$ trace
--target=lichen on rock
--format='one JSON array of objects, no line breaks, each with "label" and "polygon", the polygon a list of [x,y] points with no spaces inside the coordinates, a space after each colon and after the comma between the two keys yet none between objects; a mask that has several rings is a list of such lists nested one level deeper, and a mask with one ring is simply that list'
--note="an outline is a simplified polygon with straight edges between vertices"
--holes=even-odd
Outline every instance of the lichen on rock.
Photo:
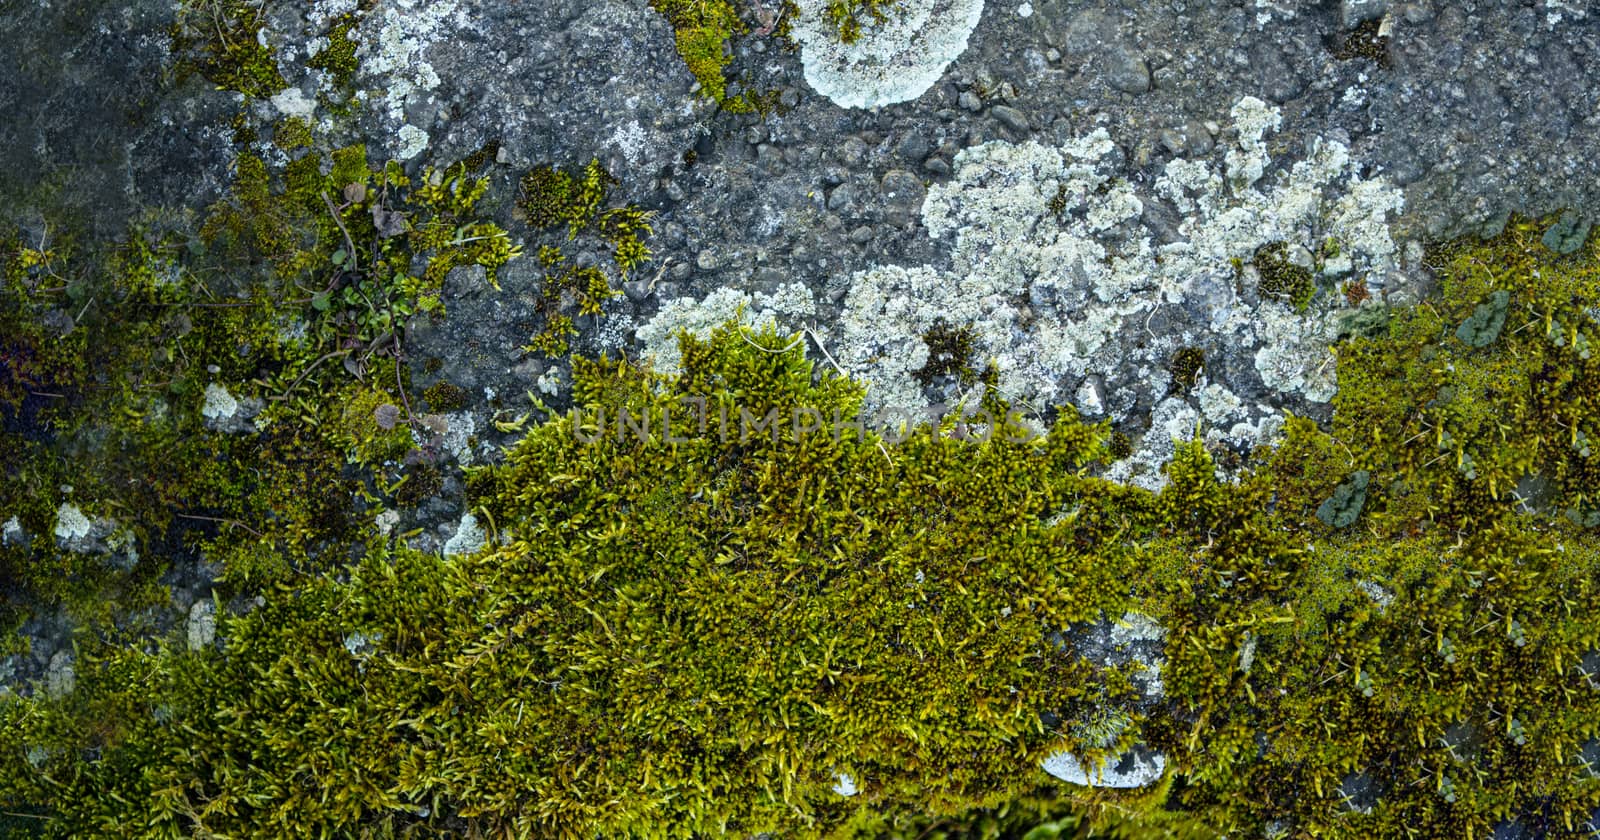
[{"label": "lichen on rock", "polygon": [[799,12],[791,33],[801,49],[806,81],[814,89],[842,107],[869,108],[917,99],[938,81],[950,63],[966,50],[969,38],[981,16],[984,0],[903,0],[894,6],[885,20],[864,25],[852,43],[843,42],[837,25],[827,16],[827,0],[797,0]]}]

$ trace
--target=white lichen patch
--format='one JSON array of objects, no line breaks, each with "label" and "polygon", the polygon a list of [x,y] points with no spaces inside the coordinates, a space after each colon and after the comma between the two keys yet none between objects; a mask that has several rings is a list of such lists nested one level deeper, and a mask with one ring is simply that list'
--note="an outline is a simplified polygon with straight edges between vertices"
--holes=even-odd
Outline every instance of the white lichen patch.
[{"label": "white lichen patch", "polygon": [[[1348,267],[1376,290],[1396,261],[1386,219],[1401,208],[1401,194],[1381,179],[1364,179],[1342,144],[1314,140],[1305,159],[1275,168],[1266,140],[1281,122],[1277,109],[1248,97],[1232,110],[1237,141],[1217,159],[1172,161],[1145,193],[1116,175],[1115,147],[1103,129],[1059,147],[992,142],[960,152],[951,181],[931,188],[922,215],[930,236],[951,240],[951,270],[883,265],[855,275],[831,349],[845,370],[870,382],[868,405],[922,408],[913,374],[926,360],[925,334],[939,321],[971,328],[979,360],[993,360],[1003,396],[1043,404],[1072,397],[1092,375],[1105,378],[1112,403],[1096,409],[1114,414],[1149,405],[1151,426],[1134,457],[1114,471],[1119,477],[1154,489],[1165,482],[1158,467],[1170,457],[1174,443],[1201,431],[1209,441],[1247,447],[1277,429],[1277,409],[1202,384],[1199,394],[1171,394],[1166,368],[1179,346],[1208,346],[1248,355],[1267,390],[1283,397],[1325,402],[1333,395],[1337,294],[1323,293],[1308,312],[1242,294],[1236,270],[1266,244],[1285,241],[1306,252],[1335,240]],[[1165,241],[1144,221],[1146,206],[1162,202],[1183,216],[1176,235]],[[1164,304],[1183,329],[1168,323],[1158,336],[1148,320]]]},{"label": "white lichen patch", "polygon": [[214,421],[223,421],[231,418],[239,411],[239,403],[225,387],[215,382],[207,385],[204,391],[201,411],[202,417]]},{"label": "white lichen patch", "polygon": [[381,92],[381,100],[375,103],[392,121],[399,123],[404,120],[408,99],[426,96],[440,85],[441,79],[427,57],[428,49],[467,26],[466,15],[453,0],[386,0],[380,6],[369,13],[355,38],[361,41],[357,50],[357,59],[363,74],[373,77],[373,82],[363,87]]},{"label": "white lichen patch", "polygon": [[398,133],[400,145],[396,152],[396,160],[408,160],[417,156],[427,149],[430,141],[428,133],[413,125],[407,124],[401,127]]},{"label": "white lichen patch", "polygon": [[13,515],[0,526],[0,545],[20,544],[26,541],[26,535],[18,517]]},{"label": "white lichen patch", "polygon": [[966,50],[970,36],[982,15],[983,0],[902,0],[889,10],[887,22],[863,21],[859,38],[853,44],[842,44],[836,27],[825,18],[826,0],[797,0],[798,14],[792,29],[793,38],[801,47],[805,79],[811,87],[842,107],[870,108],[917,99],[943,75],[946,67]]},{"label": "white lichen patch", "polygon": [[217,622],[214,603],[209,600],[199,600],[192,605],[189,611],[186,624],[186,640],[189,651],[198,651],[210,646],[215,638]]},{"label": "white lichen patch", "polygon": [[470,555],[482,549],[487,540],[486,534],[473,514],[467,513],[462,516],[455,532],[445,543],[442,551],[445,556],[462,555]]},{"label": "white lichen patch", "polygon": [[315,110],[315,101],[307,97],[299,88],[290,87],[271,97],[271,102],[284,117],[310,118]]},{"label": "white lichen patch", "polygon": [[55,536],[60,540],[65,542],[88,537],[92,529],[92,523],[75,503],[65,502],[58,507],[56,525],[54,531]]}]

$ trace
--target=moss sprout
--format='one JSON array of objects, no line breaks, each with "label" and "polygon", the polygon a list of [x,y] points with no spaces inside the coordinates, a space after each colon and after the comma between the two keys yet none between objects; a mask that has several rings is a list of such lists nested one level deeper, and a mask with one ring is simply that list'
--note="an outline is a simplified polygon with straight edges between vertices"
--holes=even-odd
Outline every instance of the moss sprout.
[{"label": "moss sprout", "polygon": [[1298,311],[1304,312],[1309,306],[1315,294],[1316,288],[1313,272],[1309,268],[1290,262],[1287,243],[1279,242],[1266,245],[1257,250],[1253,260],[1259,274],[1258,292],[1262,297],[1287,303]]},{"label": "moss sprout", "polygon": [[1172,377],[1172,387],[1175,392],[1186,393],[1194,388],[1204,367],[1205,357],[1203,349],[1195,347],[1183,347],[1176,352],[1169,367],[1169,371]]}]

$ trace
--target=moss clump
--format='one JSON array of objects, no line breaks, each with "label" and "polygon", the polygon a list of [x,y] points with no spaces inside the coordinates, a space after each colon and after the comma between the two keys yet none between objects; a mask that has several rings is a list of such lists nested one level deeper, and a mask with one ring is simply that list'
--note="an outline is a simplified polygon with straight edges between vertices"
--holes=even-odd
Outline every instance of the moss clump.
[{"label": "moss clump", "polygon": [[976,381],[977,374],[971,363],[974,351],[975,334],[971,327],[954,327],[942,318],[936,320],[932,327],[921,337],[928,348],[928,357],[923,366],[911,374],[923,387],[930,387],[941,377],[954,377],[961,385],[969,385]]},{"label": "moss clump", "polygon": [[1193,389],[1204,367],[1205,359],[1204,350],[1196,347],[1183,347],[1176,352],[1169,366],[1169,371],[1172,378],[1172,389],[1178,393],[1186,393]]},{"label": "moss clump", "polygon": [[358,44],[349,36],[361,19],[352,12],[336,18],[327,33],[328,44],[307,61],[307,66],[327,73],[334,87],[342,90],[350,87],[358,68],[356,53]]},{"label": "moss clump", "polygon": [[1289,260],[1287,243],[1276,242],[1263,246],[1257,250],[1253,262],[1259,274],[1258,294],[1264,298],[1284,302],[1302,313],[1309,307],[1316,290],[1314,275],[1311,269],[1293,263]]},{"label": "moss clump", "polygon": [[[764,116],[776,107],[777,91],[762,92],[747,91],[731,94],[726,70],[732,61],[732,41],[750,32],[750,27],[742,20],[736,7],[730,0],[650,0],[652,7],[667,20],[673,29],[677,52],[700,87],[700,94],[731,113],[758,113]],[[786,37],[789,18],[794,14],[792,4],[783,0],[770,9],[757,2],[758,34]]]},{"label": "moss clump", "polygon": [[297,117],[290,117],[282,120],[277,124],[273,132],[272,142],[279,149],[287,152],[302,148],[309,147],[312,143],[311,125],[305,120]]},{"label": "moss clump", "polygon": [[399,504],[409,507],[415,507],[438,495],[443,490],[443,474],[437,466],[430,464],[418,464],[405,473],[404,479],[395,493],[395,499]]},{"label": "moss clump", "polygon": [[847,45],[859,41],[864,23],[869,26],[886,22],[895,4],[895,0],[829,0],[823,12],[825,18],[836,28],[841,41]]},{"label": "moss clump", "polygon": [[1336,58],[1342,61],[1362,58],[1373,62],[1382,69],[1392,69],[1392,59],[1389,52],[1389,38],[1382,34],[1382,19],[1370,19],[1359,24],[1354,28],[1341,36],[1336,36],[1331,51]]},{"label": "moss clump", "polygon": [[[360,147],[331,155],[307,154],[278,171],[248,154],[239,158],[232,192],[198,218],[154,214],[136,221],[127,240],[85,252],[64,237],[29,243],[13,232],[0,237],[4,290],[0,295],[0,470],[0,509],[17,519],[25,538],[0,547],[0,565],[12,587],[0,612],[0,625],[10,628],[34,612],[61,609],[87,627],[142,625],[141,610],[165,601],[160,582],[169,564],[191,564],[202,554],[221,571],[224,598],[347,560],[369,483],[388,481],[412,443],[404,356],[409,318],[440,311],[435,283],[453,266],[476,263],[490,270],[514,253],[503,231],[476,218],[473,206],[482,184],[443,174],[414,188],[396,166],[372,171]],[[115,523],[127,562],[63,550],[53,539],[55,511],[70,484],[74,497]],[[237,416],[217,420],[201,413],[213,385],[227,391],[240,407]]]},{"label": "moss clump", "polygon": [[220,88],[233,90],[258,99],[270,97],[288,85],[278,70],[271,49],[260,42],[259,33],[265,23],[265,6],[245,0],[182,0],[171,34],[180,73],[195,72],[210,80]]},{"label": "moss clump", "polygon": [[436,412],[449,412],[458,410],[465,406],[467,401],[467,394],[463,389],[447,381],[441,381],[426,389],[422,394],[430,409]]},{"label": "moss clump", "polygon": [[[568,242],[585,233],[593,233],[612,248],[612,260],[622,278],[651,258],[651,251],[643,242],[653,232],[650,223],[652,213],[632,204],[605,209],[609,188],[618,183],[595,158],[577,175],[546,165],[535,168],[523,178],[518,205],[534,229],[566,225]],[[545,274],[539,310],[546,324],[524,349],[553,357],[567,352],[567,339],[577,333],[569,312],[575,308],[581,315],[600,315],[604,301],[618,295],[605,272],[595,265],[577,265],[556,245],[543,245],[537,253]]]}]

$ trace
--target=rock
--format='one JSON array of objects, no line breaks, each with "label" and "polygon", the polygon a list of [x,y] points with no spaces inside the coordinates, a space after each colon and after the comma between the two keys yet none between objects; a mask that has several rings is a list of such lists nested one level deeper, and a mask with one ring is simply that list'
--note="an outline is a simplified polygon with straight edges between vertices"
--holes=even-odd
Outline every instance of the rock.
[{"label": "rock", "polygon": [[906,170],[895,169],[886,173],[880,184],[880,188],[884,202],[887,216],[891,224],[902,225],[919,212],[927,194],[920,178]]},{"label": "rock", "polygon": [[59,699],[72,693],[75,688],[75,667],[73,653],[62,649],[51,656],[45,677],[45,692],[49,697]]},{"label": "rock", "polygon": [[473,514],[467,513],[462,515],[455,533],[447,540],[443,548],[443,554],[447,556],[472,554],[483,548],[486,543],[486,535]]},{"label": "rock", "polygon": [[695,267],[702,271],[713,272],[722,269],[731,261],[732,255],[729,251],[711,248],[700,251],[696,256]]},{"label": "rock", "polygon": [[1125,93],[1136,94],[1146,93],[1150,88],[1151,74],[1146,62],[1138,56],[1126,50],[1117,50],[1109,55],[1106,60],[1106,77],[1109,84],[1114,88]]},{"label": "rock", "polygon": [[1144,746],[1137,746],[1113,760],[1107,760],[1090,772],[1073,756],[1065,751],[1054,753],[1045,759],[1042,766],[1047,773],[1068,783],[1085,786],[1124,789],[1143,787],[1161,778],[1166,766],[1165,756]]},{"label": "rock", "polygon": [[962,92],[958,99],[958,103],[961,108],[970,112],[979,112],[982,108],[982,101],[976,94],[969,90]]},{"label": "rock", "polygon": [[845,183],[835,188],[829,196],[827,202],[827,208],[831,211],[843,214],[849,214],[854,211],[857,200],[856,190],[851,183]]},{"label": "rock", "polygon": [[186,639],[189,651],[198,651],[211,645],[215,637],[216,626],[215,605],[211,600],[199,600],[192,605],[189,611],[186,626]]},{"label": "rock", "polygon": [[896,146],[896,152],[899,156],[908,161],[921,161],[926,158],[931,150],[931,145],[925,135],[920,130],[910,130]]},{"label": "rock", "polygon": [[642,302],[651,296],[653,289],[650,283],[642,280],[631,280],[623,283],[623,290],[627,297],[636,303]]},{"label": "rock", "polygon": [[1363,22],[1381,17],[1388,11],[1389,0],[1341,0],[1340,8],[1342,25],[1346,28],[1352,28]]},{"label": "rock", "polygon": [[1030,129],[1028,118],[1022,111],[1007,105],[997,105],[990,109],[990,114],[1014,132],[1025,135]]}]

